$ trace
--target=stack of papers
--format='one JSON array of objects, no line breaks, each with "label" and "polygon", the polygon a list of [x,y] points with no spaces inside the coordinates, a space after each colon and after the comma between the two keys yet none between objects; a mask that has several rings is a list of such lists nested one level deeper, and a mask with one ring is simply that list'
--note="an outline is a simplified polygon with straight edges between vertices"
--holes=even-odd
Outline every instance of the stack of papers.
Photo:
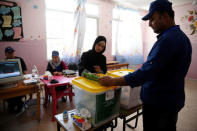
[{"label": "stack of papers", "polygon": [[26,79],[28,80],[24,80],[23,83],[26,85],[32,84],[36,84],[37,82],[37,80],[35,79]]}]

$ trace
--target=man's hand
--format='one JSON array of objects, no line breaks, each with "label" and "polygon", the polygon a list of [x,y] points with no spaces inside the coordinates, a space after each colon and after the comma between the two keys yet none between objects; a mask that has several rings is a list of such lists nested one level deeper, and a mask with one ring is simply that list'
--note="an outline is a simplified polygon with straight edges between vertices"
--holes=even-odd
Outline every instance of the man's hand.
[{"label": "man's hand", "polygon": [[125,80],[124,77],[121,77],[113,78],[109,76],[103,76],[105,77],[100,77],[99,79],[99,83],[104,86],[124,86],[128,85]]},{"label": "man's hand", "polygon": [[113,78],[109,76],[103,76],[105,77],[100,77],[99,79],[99,83],[104,86],[111,86],[115,83],[113,83]]}]

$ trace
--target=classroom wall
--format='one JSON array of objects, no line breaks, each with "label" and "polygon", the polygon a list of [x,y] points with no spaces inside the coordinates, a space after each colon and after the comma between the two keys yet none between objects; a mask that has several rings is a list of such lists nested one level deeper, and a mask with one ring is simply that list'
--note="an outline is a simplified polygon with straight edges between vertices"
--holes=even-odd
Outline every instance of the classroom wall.
[{"label": "classroom wall", "polygon": [[[21,8],[23,24],[23,30],[24,38],[17,42],[0,42],[0,59],[2,59],[5,57],[4,52],[5,47],[10,46],[12,46],[16,51],[15,50],[15,55],[23,58],[28,68],[28,73],[31,73],[31,69],[33,68],[33,65],[36,65],[41,74],[45,72],[47,64],[47,52],[46,37],[45,6],[45,1],[43,0],[39,0],[35,1],[31,0],[9,0],[17,3]],[[99,19],[99,28],[98,35],[102,35],[106,36],[107,40],[107,47],[105,53],[107,57],[107,61],[109,61],[113,60],[113,56],[111,54],[111,45],[112,41],[111,38],[112,32],[111,34],[112,26],[111,21],[112,17],[112,13],[111,11],[113,7],[113,4],[106,0],[101,1],[99,0],[87,0],[87,2],[95,3],[99,5],[100,6]]]},{"label": "classroom wall", "polygon": [[[0,59],[4,58],[4,50],[6,46],[12,46],[16,50],[15,55],[24,58],[28,68],[28,72],[30,73],[33,65],[36,65],[41,74],[45,71],[47,65],[46,48],[46,38],[45,15],[45,4],[44,0],[35,1],[25,0],[11,0],[17,2],[20,7],[22,11],[23,29],[24,38],[17,42],[0,42]],[[113,60],[113,56],[111,54],[111,50],[112,38],[111,40],[112,32],[112,10],[115,4],[107,0],[87,0],[87,2],[95,3],[100,6],[99,19],[99,30],[98,34],[106,36],[107,40],[107,46],[105,54],[108,61]],[[183,15],[188,13],[186,12],[193,8],[197,8],[190,3],[180,6],[174,7],[175,11],[175,19],[176,23],[180,25],[182,30],[187,34],[191,41],[193,49],[192,62],[187,76],[190,78],[197,79],[197,70],[194,69],[197,65],[197,59],[194,58],[197,56],[197,34],[191,36],[188,30],[188,24],[180,20]],[[146,60],[148,54],[153,45],[156,40],[156,35],[148,25],[148,21],[142,21],[142,34],[143,46],[144,60]],[[147,11],[141,11],[142,17]]]},{"label": "classroom wall", "polygon": [[16,51],[15,50],[15,55],[23,58],[26,64],[28,69],[28,73],[30,73],[33,67],[33,65],[36,65],[41,74],[45,71],[47,62],[46,55],[46,46],[45,19],[45,8],[44,0],[33,1],[25,0],[12,0],[13,2],[17,2],[17,3],[21,8],[22,18],[23,30],[24,38],[17,42],[0,42],[0,59],[1,59],[5,58],[4,49],[8,46],[12,46]]},{"label": "classroom wall", "polygon": [[[181,20],[181,16],[182,17],[186,15],[189,15],[188,11],[190,10],[194,10],[194,8],[197,12],[197,5],[192,5],[192,3],[190,3],[180,6],[178,6],[174,8],[176,13],[175,14],[175,18],[176,24],[180,25],[181,29],[186,33],[190,40],[192,45],[192,60],[189,71],[187,76],[190,78],[195,79],[197,79],[197,68],[196,70],[197,64],[197,31],[195,34],[191,35],[190,35],[192,31],[189,28],[189,22],[186,20]],[[197,19],[197,14],[196,17]]]},{"label": "classroom wall", "polygon": [[[192,5],[192,3],[188,3],[186,4],[177,6],[173,7],[173,8],[175,12],[175,23],[178,25],[180,25],[180,27],[186,34],[189,38],[191,42],[192,46],[192,61],[189,70],[187,74],[187,77],[193,79],[197,79],[197,69],[196,71],[197,63],[197,58],[196,60],[197,52],[197,33],[193,35],[189,35],[191,34],[191,31],[189,27],[189,23],[185,20],[181,20],[182,17],[189,14],[188,11],[192,9],[196,9],[197,11],[197,5]],[[153,45],[156,40],[156,34],[154,34],[153,30],[149,27],[148,26],[148,22],[145,22],[144,29],[146,28],[145,35],[143,40],[144,52],[144,59],[146,60],[148,54]]]}]

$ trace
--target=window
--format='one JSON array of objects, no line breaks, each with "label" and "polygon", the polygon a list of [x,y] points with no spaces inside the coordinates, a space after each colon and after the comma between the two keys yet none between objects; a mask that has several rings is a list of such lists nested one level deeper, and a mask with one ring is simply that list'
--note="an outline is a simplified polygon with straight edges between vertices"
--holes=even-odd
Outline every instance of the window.
[{"label": "window", "polygon": [[134,55],[137,53],[142,52],[142,40],[141,33],[140,16],[138,12],[133,10],[121,7],[117,8],[114,8],[113,11],[112,31],[112,55],[124,55]]},{"label": "window", "polygon": [[71,38],[73,28],[72,27],[73,19],[74,5],[75,3],[71,1],[60,0],[59,2],[55,2],[50,0],[46,0],[46,26],[47,44],[47,59],[51,59],[51,54],[53,50],[55,50],[59,51],[60,55],[61,58],[63,49],[65,46],[65,44],[70,44],[72,41],[72,36]]},{"label": "window", "polygon": [[98,34],[98,20],[99,10],[98,5],[94,4],[87,3],[86,6],[86,12],[87,16],[86,21],[86,28],[85,32],[84,43],[83,47],[82,52],[86,51],[90,49],[92,49],[92,48],[94,41],[96,38]]},{"label": "window", "polygon": [[[75,0],[59,0],[58,2],[50,0],[46,0],[46,25],[47,45],[47,59],[51,59],[51,53],[54,49],[55,50],[59,51],[60,55],[61,58],[62,56],[62,52],[66,49],[67,45],[73,44],[72,43],[73,33],[74,27],[73,29],[73,24],[74,14],[76,2]],[[86,21],[86,25],[84,42],[83,51],[86,51],[92,48],[93,43],[98,33],[98,5],[86,3],[86,12],[87,16]]]}]

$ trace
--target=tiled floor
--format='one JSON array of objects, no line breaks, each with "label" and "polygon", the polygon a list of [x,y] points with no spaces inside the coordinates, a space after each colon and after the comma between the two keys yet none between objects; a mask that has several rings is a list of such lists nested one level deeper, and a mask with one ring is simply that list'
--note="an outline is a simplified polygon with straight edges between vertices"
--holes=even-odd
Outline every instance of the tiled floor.
[{"label": "tiled floor", "polygon": [[[52,103],[48,104],[47,108],[43,108],[43,105],[41,105],[41,121],[39,122],[37,121],[36,112],[36,105],[33,105],[28,108],[21,116],[17,117],[14,116],[16,115],[10,114],[6,111],[4,111],[2,101],[0,103],[0,130],[3,131],[55,131],[56,129],[56,123],[51,121]],[[186,101],[185,106],[181,111],[179,114],[179,117],[177,125],[177,131],[197,131],[197,80],[186,80],[186,89],[185,87],[186,93]],[[61,99],[58,103],[58,113],[64,112],[62,111],[65,110],[69,110],[74,109],[74,104],[69,101],[65,102],[67,103],[62,103]],[[127,126],[126,130],[131,131],[143,131],[142,122],[142,118],[141,116],[139,120],[138,126],[135,130],[129,129]],[[117,131],[121,131],[122,129],[122,121],[120,118],[118,121],[118,127],[114,130]],[[43,100],[42,99],[41,104],[43,104]],[[133,121],[129,123],[133,124]],[[43,95],[40,97],[43,98]]]}]

